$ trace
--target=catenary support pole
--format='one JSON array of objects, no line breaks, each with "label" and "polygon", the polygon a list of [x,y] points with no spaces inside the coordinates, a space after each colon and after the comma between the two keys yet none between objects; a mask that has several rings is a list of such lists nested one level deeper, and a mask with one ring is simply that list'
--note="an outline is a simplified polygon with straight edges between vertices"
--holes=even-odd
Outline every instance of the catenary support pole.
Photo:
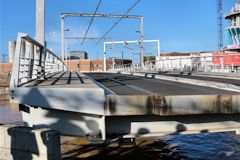
[{"label": "catenary support pole", "polygon": [[61,15],[61,52],[62,60],[64,61],[65,54],[64,56],[65,49],[65,47],[64,44],[65,46],[64,39],[64,17],[65,16]]},{"label": "catenary support pole", "polygon": [[36,40],[43,45],[45,44],[45,34],[44,36],[45,30],[45,15],[44,0],[36,0]]}]

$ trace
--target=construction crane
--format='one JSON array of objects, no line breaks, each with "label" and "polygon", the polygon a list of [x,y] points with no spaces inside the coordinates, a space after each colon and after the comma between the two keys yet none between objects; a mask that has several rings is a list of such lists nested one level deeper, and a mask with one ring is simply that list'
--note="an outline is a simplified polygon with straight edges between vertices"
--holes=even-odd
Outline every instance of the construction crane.
[{"label": "construction crane", "polygon": [[217,15],[218,13],[217,18],[218,34],[218,48],[220,51],[223,47],[223,15],[222,4],[222,0],[217,0]]}]

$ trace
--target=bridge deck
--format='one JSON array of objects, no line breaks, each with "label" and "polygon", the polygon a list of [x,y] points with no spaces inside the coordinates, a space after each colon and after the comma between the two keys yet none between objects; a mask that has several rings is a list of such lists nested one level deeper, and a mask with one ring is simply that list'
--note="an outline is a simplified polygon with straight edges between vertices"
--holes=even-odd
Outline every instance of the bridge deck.
[{"label": "bridge deck", "polygon": [[11,97],[12,102],[23,104],[26,104],[34,106],[38,106],[44,108],[49,108],[67,111],[86,113],[94,114],[98,115],[102,115],[104,111],[103,107],[105,98],[104,90],[95,83],[87,76],[83,74],[75,72],[60,72],[53,74],[49,75],[44,79],[37,79],[18,87],[11,91]]},{"label": "bridge deck", "polygon": [[217,82],[232,84],[238,86],[240,86],[240,79],[227,78],[219,77],[210,77],[206,75],[205,76],[197,75],[183,75],[171,74],[167,74],[167,76],[178,77],[183,78],[194,79],[199,80],[203,80]]},{"label": "bridge deck", "polygon": [[[36,80],[21,87],[15,88],[11,96],[15,102],[25,104],[47,108],[81,113],[101,115],[111,116],[114,115],[144,115],[148,114],[159,115],[185,115],[192,114],[215,113],[240,113],[239,104],[239,92],[229,91],[207,87],[200,86],[171,81],[156,79],[151,79],[138,76],[117,74],[115,73],[87,73],[88,76],[79,73],[71,72],[63,72],[49,76],[44,80]],[[104,92],[107,88],[110,92]]]},{"label": "bridge deck", "polygon": [[233,95],[240,94],[237,92],[229,91],[218,89],[207,87],[200,86],[196,85],[186,84],[178,82],[166,81],[168,80],[150,79],[146,78],[137,76],[125,75],[110,73],[89,73],[86,75],[88,75],[107,87],[119,95],[151,95],[156,94],[164,96],[173,95],[198,95],[219,94]]},{"label": "bridge deck", "polygon": [[217,82],[231,84],[238,86],[240,86],[240,75],[238,74],[229,73],[225,73],[203,72],[194,72],[190,75],[188,75],[186,74],[190,72],[182,72],[185,74],[181,74],[181,72],[179,71],[169,71],[163,72],[165,71],[160,72],[160,73],[156,71],[148,71],[150,72],[143,71],[139,71],[134,73],[139,73],[146,74],[148,73],[156,75],[160,75],[172,77],[192,79],[195,80],[201,80],[213,82]]},{"label": "bridge deck", "polygon": [[48,88],[94,88],[98,86],[94,83],[85,75],[78,72],[60,72],[60,73],[49,75],[51,76],[45,77],[47,78],[43,80],[39,79],[31,82],[24,85],[22,86],[29,87]]}]

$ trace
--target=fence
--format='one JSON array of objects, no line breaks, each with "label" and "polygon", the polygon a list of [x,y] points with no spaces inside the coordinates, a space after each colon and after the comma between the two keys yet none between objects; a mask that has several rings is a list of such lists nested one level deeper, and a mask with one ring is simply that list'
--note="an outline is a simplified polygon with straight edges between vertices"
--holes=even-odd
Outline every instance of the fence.
[{"label": "fence", "polygon": [[14,57],[13,65],[12,70],[11,85],[14,86],[18,86],[27,82],[31,81],[35,79],[43,79],[48,75],[53,73],[62,71],[66,70],[66,67],[63,61],[56,55],[41,44],[27,35],[23,33],[19,33],[17,39],[16,47]]},{"label": "fence", "polygon": [[215,53],[211,55],[191,56],[182,57],[184,56],[179,57],[169,56],[163,56],[161,57],[157,60],[150,61],[146,61],[144,66],[142,69],[139,65],[135,64],[115,65],[113,70],[116,71],[135,71],[144,70],[148,71],[161,70],[169,70],[190,71],[195,71],[216,72],[233,72],[237,73],[240,72],[240,53],[231,54],[227,54]]}]

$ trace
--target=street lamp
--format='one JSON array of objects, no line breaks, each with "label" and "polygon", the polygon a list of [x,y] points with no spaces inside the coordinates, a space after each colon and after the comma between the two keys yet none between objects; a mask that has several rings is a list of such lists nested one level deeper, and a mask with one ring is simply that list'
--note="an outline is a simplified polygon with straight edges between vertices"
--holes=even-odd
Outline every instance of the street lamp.
[{"label": "street lamp", "polygon": [[140,37],[139,42],[140,42],[139,46],[140,44],[140,54],[141,52],[140,57],[140,65],[142,70],[144,67],[144,49],[143,44],[144,40],[143,27],[143,17],[141,17],[140,20],[140,30],[135,32],[139,33]]}]

